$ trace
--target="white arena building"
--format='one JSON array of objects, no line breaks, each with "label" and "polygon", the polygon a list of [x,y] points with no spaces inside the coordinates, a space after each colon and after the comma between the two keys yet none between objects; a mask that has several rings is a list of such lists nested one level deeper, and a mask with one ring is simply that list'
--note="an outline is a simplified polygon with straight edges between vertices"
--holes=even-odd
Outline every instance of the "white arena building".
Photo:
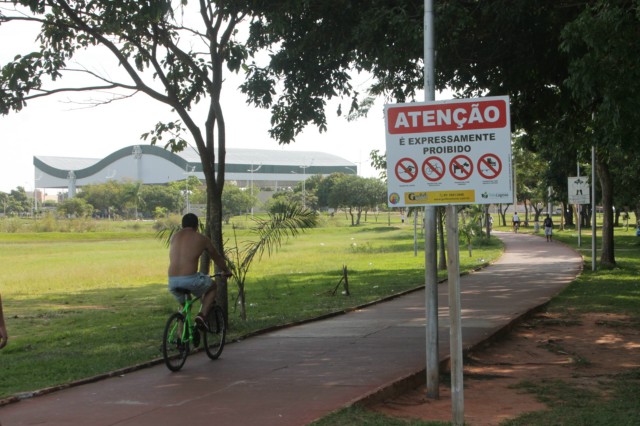
[{"label": "white arena building", "polygon": [[[184,151],[176,154],[162,148],[150,145],[135,145],[123,148],[101,159],[41,156],[34,156],[35,186],[40,189],[54,188],[67,189],[69,197],[73,197],[77,189],[85,185],[104,183],[110,180],[140,182],[144,184],[164,184],[170,182],[183,180],[192,174],[204,182],[204,176],[199,156],[193,148],[189,147]],[[251,149],[238,149],[228,148],[226,152],[226,181],[234,181],[241,187],[269,188],[272,192],[284,187],[290,187],[312,175],[320,175],[327,176],[333,173],[357,174],[357,165],[338,156],[322,152]]]}]

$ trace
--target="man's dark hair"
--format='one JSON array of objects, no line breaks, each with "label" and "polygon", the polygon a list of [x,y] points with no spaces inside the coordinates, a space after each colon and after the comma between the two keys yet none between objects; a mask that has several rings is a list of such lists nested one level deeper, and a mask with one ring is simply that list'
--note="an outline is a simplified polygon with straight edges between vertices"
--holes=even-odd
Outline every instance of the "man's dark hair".
[{"label": "man's dark hair", "polygon": [[188,213],[183,216],[182,221],[182,228],[194,228],[192,229],[198,230],[199,224],[199,220],[197,216],[192,213]]}]

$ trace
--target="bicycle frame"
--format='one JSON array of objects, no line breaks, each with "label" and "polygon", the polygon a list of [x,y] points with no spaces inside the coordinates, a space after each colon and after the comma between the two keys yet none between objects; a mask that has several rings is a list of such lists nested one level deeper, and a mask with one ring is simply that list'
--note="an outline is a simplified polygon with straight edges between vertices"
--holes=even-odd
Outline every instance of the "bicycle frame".
[{"label": "bicycle frame", "polygon": [[[179,313],[182,314],[185,319],[185,326],[183,329],[181,339],[183,341],[188,341],[193,344],[193,333],[192,331],[194,327],[193,320],[191,314],[191,310],[192,306],[198,299],[193,298],[188,294],[186,298],[184,306],[179,310]],[[176,331],[175,327],[171,332],[172,337]]]}]

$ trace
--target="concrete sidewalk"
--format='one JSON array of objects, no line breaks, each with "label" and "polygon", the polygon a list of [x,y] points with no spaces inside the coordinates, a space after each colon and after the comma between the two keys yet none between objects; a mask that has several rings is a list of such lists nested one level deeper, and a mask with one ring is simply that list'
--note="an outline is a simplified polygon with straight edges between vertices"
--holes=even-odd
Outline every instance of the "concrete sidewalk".
[{"label": "concrete sidewalk", "polygon": [[[425,366],[425,292],[417,291],[407,295],[340,316],[268,333],[228,345],[219,360],[211,361],[203,354],[191,355],[180,373],[171,373],[163,364],[121,376],[63,390],[0,407],[0,423],[4,426],[29,425],[163,425],[185,423],[192,425],[304,425],[345,406],[380,393],[420,375]],[[506,244],[505,254],[492,266],[461,278],[463,346],[470,348],[484,341],[524,314],[548,301],[580,273],[583,262],[581,257],[571,249],[559,243],[547,243],[544,238],[524,234],[496,233]],[[440,359],[448,357],[449,347],[447,284],[441,284],[439,305]]]}]

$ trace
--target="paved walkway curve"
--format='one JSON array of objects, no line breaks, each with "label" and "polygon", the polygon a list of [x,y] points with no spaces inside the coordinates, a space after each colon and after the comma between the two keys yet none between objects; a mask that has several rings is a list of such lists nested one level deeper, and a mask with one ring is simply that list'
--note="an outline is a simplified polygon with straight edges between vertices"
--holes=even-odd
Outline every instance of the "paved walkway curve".
[{"label": "paved walkway curve", "polygon": [[[211,361],[203,354],[191,356],[180,373],[172,373],[161,365],[93,383],[70,388],[0,407],[0,423],[4,426],[29,425],[165,425],[185,422],[191,425],[304,425],[344,406],[372,395],[423,369],[425,364],[425,336],[424,291],[417,292],[347,314],[250,338],[227,346],[220,360]],[[496,233],[506,244],[505,254],[492,266],[461,278],[463,344],[467,349],[481,342],[532,309],[548,301],[580,273],[583,262],[581,257],[565,245],[526,234]],[[446,358],[449,350],[447,284],[440,286],[440,358]]]}]

